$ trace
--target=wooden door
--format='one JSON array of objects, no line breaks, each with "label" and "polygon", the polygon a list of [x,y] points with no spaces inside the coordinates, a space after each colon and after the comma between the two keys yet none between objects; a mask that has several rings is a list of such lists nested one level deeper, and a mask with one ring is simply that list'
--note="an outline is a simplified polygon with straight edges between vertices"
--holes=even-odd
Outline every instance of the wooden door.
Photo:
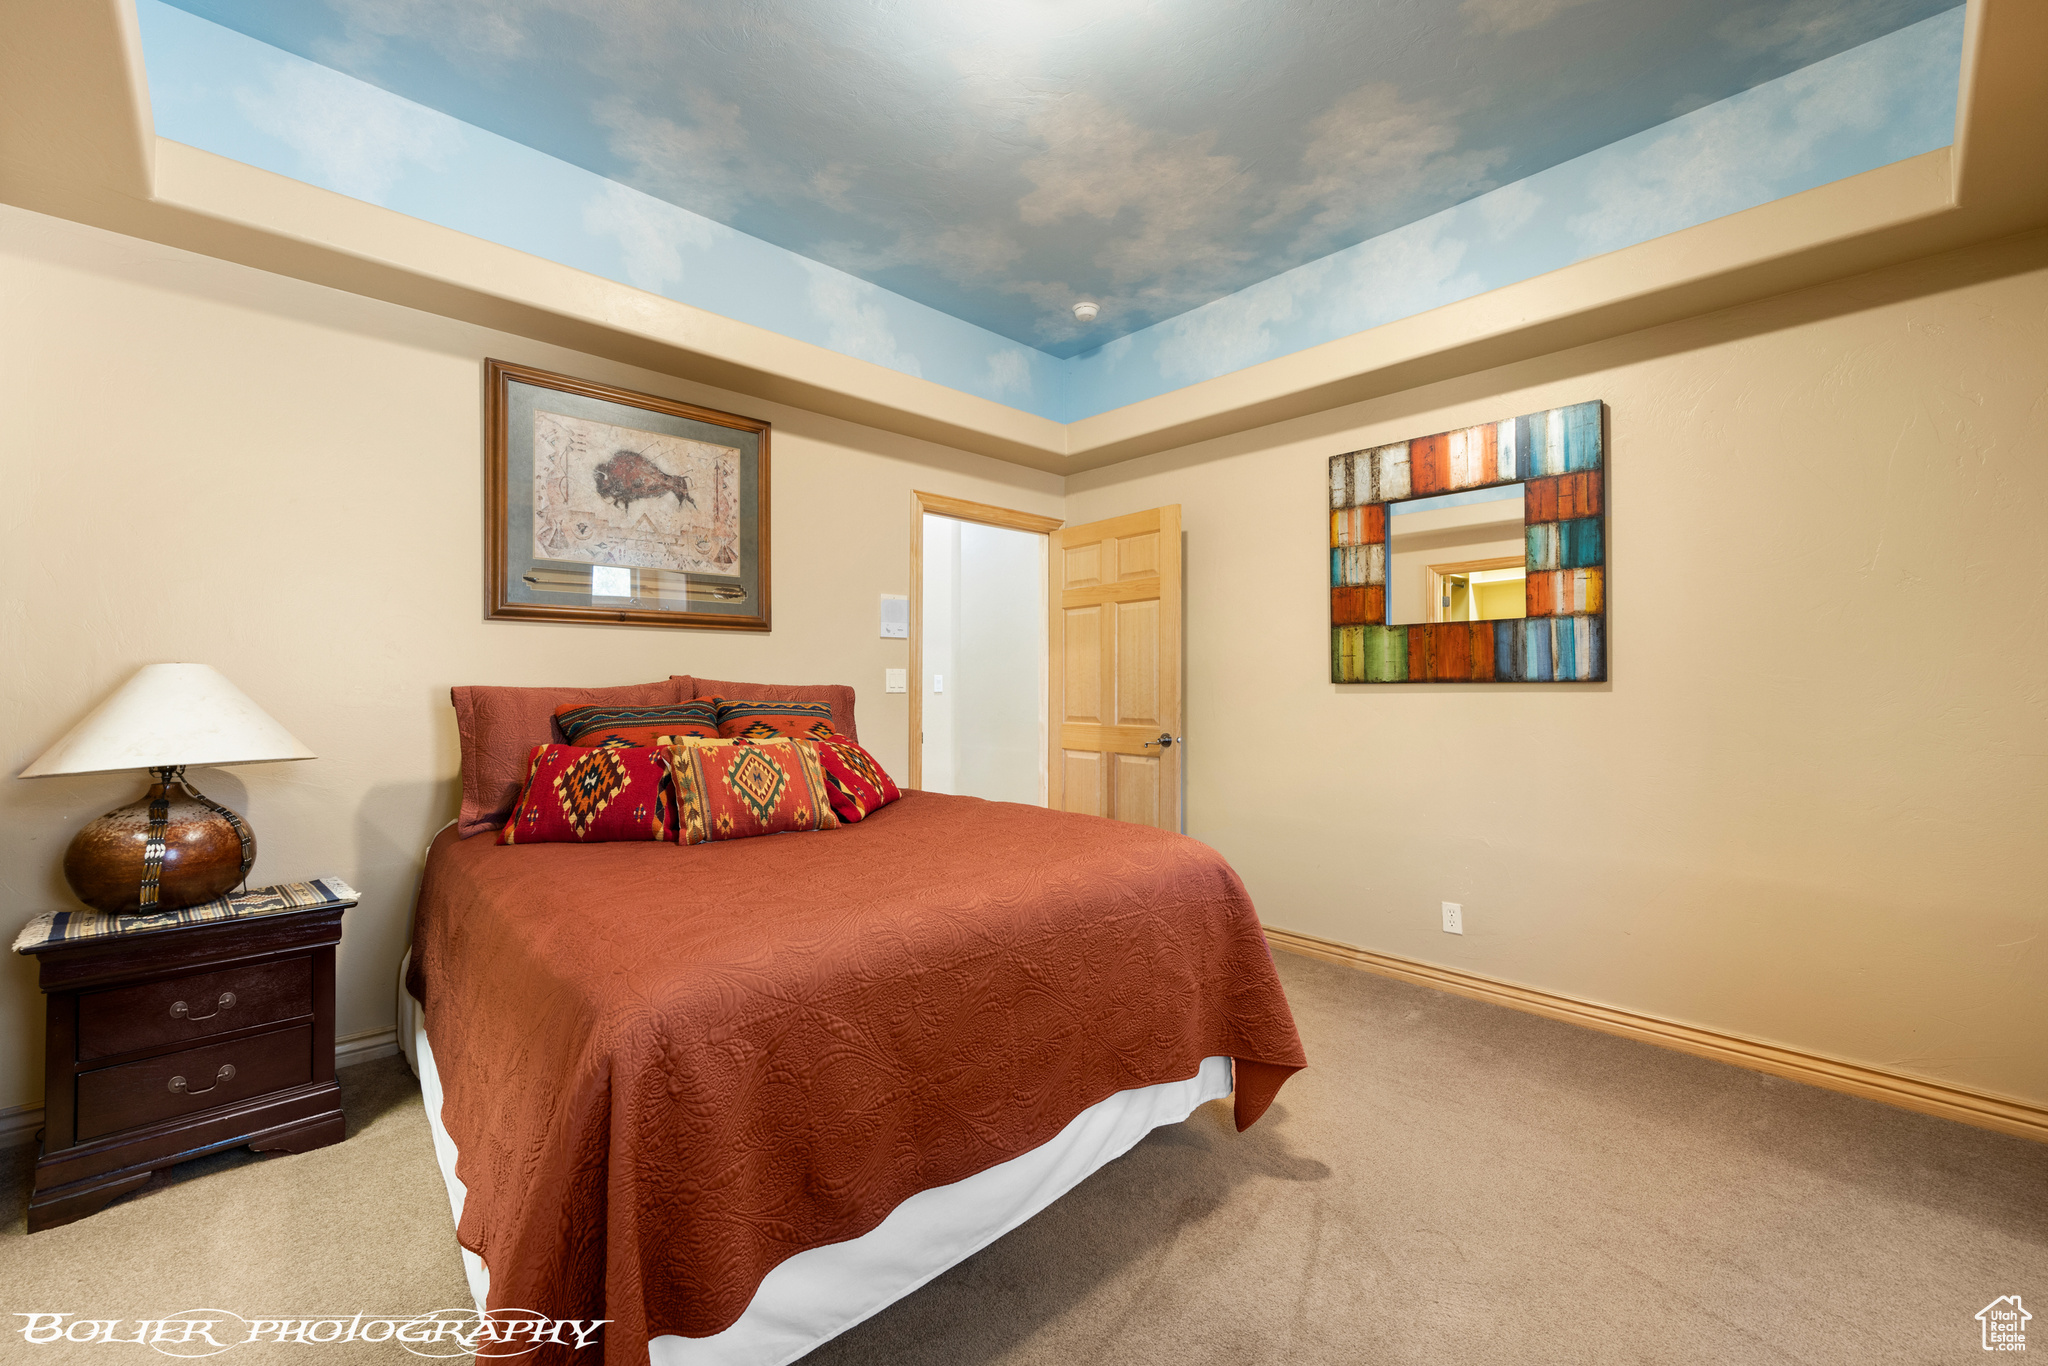
[{"label": "wooden door", "polygon": [[1180,828],[1181,535],[1178,504],[1052,532],[1050,562],[1050,656],[1054,721],[1049,767],[1050,805],[1056,809],[1095,814],[1171,830]]}]

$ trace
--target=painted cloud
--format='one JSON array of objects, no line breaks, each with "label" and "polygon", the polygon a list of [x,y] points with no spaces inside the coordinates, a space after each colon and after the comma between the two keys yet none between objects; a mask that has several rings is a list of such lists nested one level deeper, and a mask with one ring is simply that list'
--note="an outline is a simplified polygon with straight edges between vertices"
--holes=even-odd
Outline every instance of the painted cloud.
[{"label": "painted cloud", "polygon": [[[1025,0],[990,6],[903,0],[844,6],[805,0],[357,0],[172,0],[193,13],[391,92],[1055,356],[1070,356],[1452,207],[1948,10],[1957,0],[1450,0],[1433,3],[1329,5],[1328,0]],[[373,187],[377,173],[368,141],[328,175]],[[1070,304],[1085,296],[1103,305],[1091,326],[1076,326]]]},{"label": "painted cloud", "polygon": [[[716,36],[728,17],[721,5],[626,7],[597,48],[563,47],[582,0],[331,0],[262,9],[255,17],[286,27],[320,11],[337,17],[329,28],[295,35],[300,46],[367,63],[458,52],[486,62],[515,95],[522,64],[550,52],[561,70],[606,63],[622,80],[579,87],[582,111],[556,150],[520,142],[155,0],[138,0],[157,127],[165,136],[864,360],[1064,422],[1119,407],[1948,144],[1952,134],[1963,11],[1946,10],[1528,174],[1515,140],[1474,137],[1527,91],[1462,79],[1413,95],[1397,80],[1302,78],[1288,135],[1231,121],[1229,94],[1171,118],[1133,94],[1057,89],[1057,46],[1025,32],[1036,8],[1006,11],[1011,47],[949,9],[908,62],[993,106],[975,123],[942,99],[903,123],[888,166],[823,133],[795,159],[774,116],[703,85],[650,101],[643,86],[683,22]],[[1706,24],[1718,52],[1775,54],[1760,69],[1927,8],[1930,0],[1868,0],[1849,11],[1833,0],[1730,1]],[[1456,26],[1471,44],[1570,43],[1617,2],[1657,9],[1668,0],[1465,0]],[[827,52],[839,11],[796,25],[766,5],[760,41],[786,62],[844,63],[864,49]],[[1273,59],[1266,20],[1229,31],[1243,53],[1212,51],[1200,61],[1249,82]],[[904,213],[891,196],[936,170],[958,198]],[[1143,44],[1151,31],[1118,11],[1094,31],[1103,43]],[[800,226],[803,248],[742,226],[769,211]],[[1007,168],[998,207],[976,185],[994,159]],[[465,5],[490,13],[480,38],[453,25]],[[1103,304],[1103,321],[1086,327],[1069,310],[1084,295]],[[878,68],[876,101],[886,105],[891,70]],[[241,12],[245,0],[204,0],[209,10]],[[1222,14],[1234,0],[1180,0]]]}]

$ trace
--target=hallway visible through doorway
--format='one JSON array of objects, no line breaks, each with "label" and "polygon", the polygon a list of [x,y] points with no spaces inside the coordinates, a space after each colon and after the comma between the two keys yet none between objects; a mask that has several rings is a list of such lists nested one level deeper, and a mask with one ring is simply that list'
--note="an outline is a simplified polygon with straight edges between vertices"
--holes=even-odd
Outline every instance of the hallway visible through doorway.
[{"label": "hallway visible through doorway", "polygon": [[916,600],[913,605],[913,784],[928,790],[1043,805],[1047,794],[1047,533],[1058,521],[919,494],[916,530]]}]

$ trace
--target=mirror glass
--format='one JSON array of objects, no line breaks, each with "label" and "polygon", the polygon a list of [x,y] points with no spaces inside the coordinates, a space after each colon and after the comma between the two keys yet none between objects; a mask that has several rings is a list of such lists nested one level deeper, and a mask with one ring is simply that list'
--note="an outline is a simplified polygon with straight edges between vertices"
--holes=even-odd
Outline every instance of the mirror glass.
[{"label": "mirror glass", "polygon": [[1519,618],[1526,616],[1525,484],[1391,503],[1388,508],[1387,623],[1396,625]]}]

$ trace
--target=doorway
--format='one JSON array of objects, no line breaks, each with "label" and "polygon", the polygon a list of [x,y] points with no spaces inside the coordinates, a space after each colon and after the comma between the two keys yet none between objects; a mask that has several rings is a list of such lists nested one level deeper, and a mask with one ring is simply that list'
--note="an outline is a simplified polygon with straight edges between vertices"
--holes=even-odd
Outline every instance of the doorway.
[{"label": "doorway", "polygon": [[1048,533],[1062,525],[1058,519],[918,492],[913,498],[909,787],[1041,806],[1046,803],[1048,711],[1046,603]]}]

